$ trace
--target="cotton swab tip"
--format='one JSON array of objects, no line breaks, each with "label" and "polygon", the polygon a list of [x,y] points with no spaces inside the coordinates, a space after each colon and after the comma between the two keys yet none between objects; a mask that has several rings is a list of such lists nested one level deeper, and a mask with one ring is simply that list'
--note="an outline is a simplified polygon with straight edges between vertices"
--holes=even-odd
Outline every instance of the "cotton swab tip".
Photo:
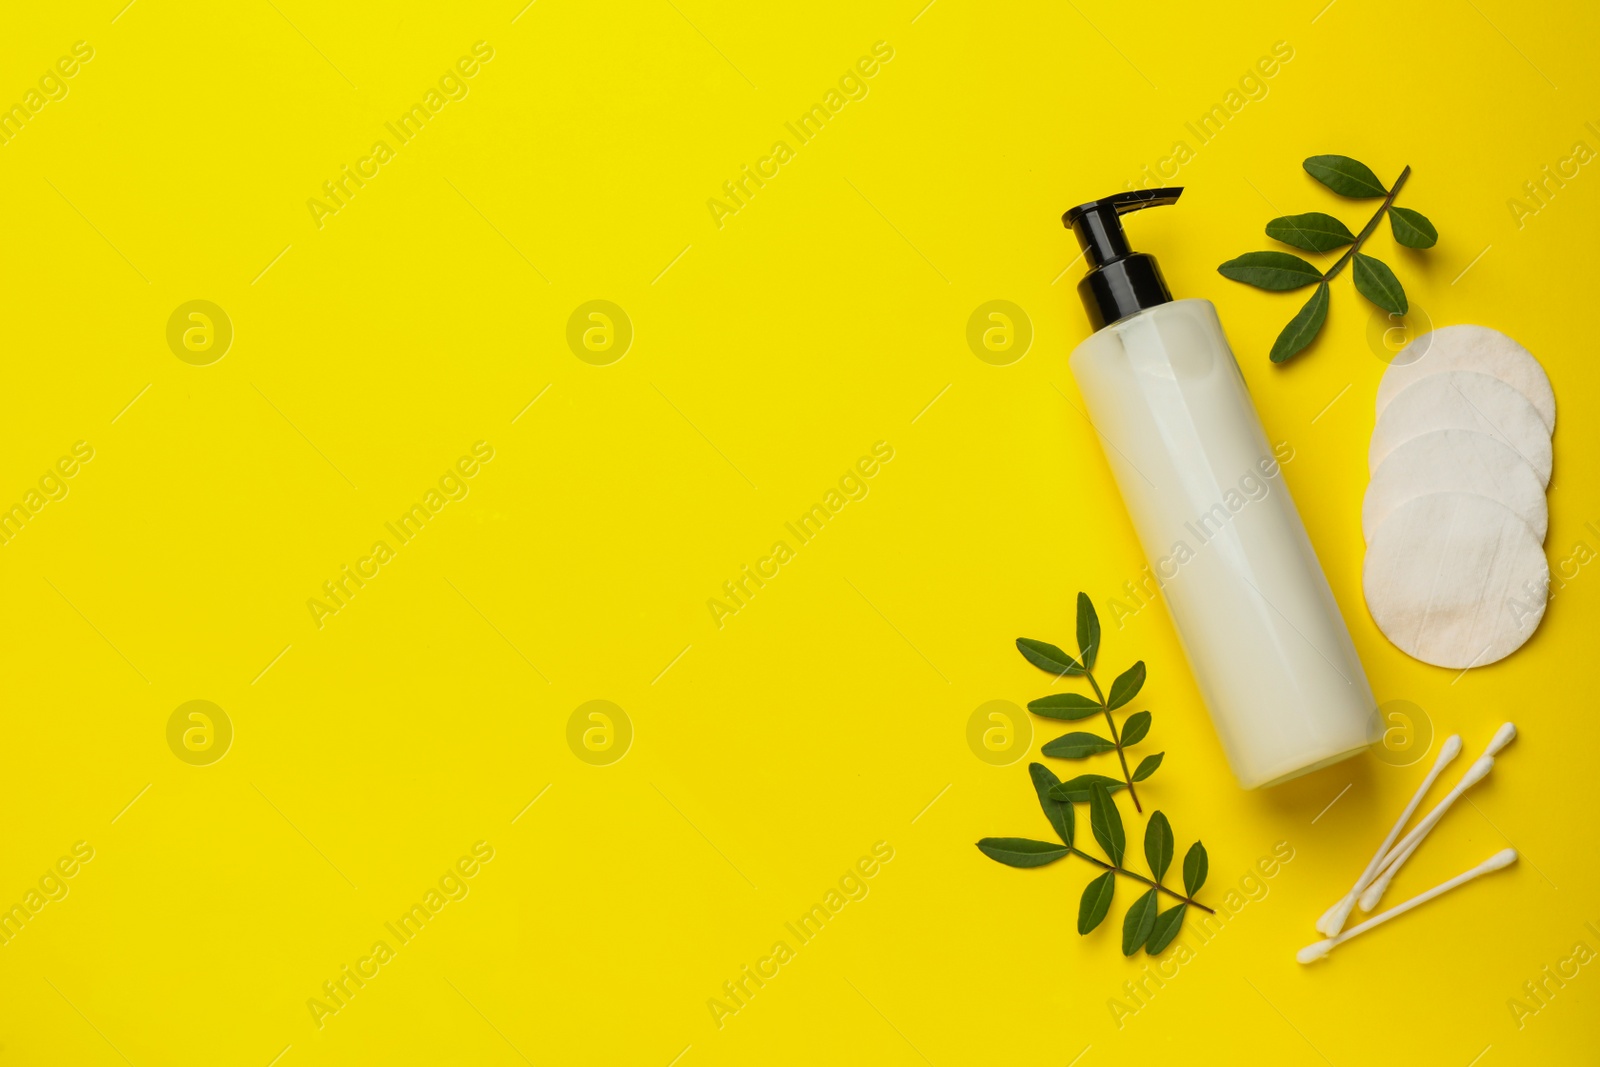
[{"label": "cotton swab tip", "polygon": [[1349,894],[1334,905],[1317,920],[1315,927],[1318,931],[1329,937],[1335,936],[1341,931],[1346,920],[1355,903],[1355,898],[1354,894]]},{"label": "cotton swab tip", "polygon": [[1505,868],[1517,861],[1519,855],[1514,848],[1506,848],[1482,864],[1480,869],[1485,873]]},{"label": "cotton swab tip", "polygon": [[1460,735],[1451,735],[1442,745],[1438,759],[1439,766],[1445,764],[1457,757],[1461,752],[1463,745]]},{"label": "cotton swab tip", "polygon": [[1507,722],[1502,725],[1496,733],[1487,747],[1485,754],[1489,756],[1495,755],[1517,737],[1517,729],[1513,723]]},{"label": "cotton swab tip", "polygon": [[1297,961],[1303,965],[1308,965],[1322,959],[1328,955],[1336,943],[1335,939],[1328,938],[1307,946],[1298,951],[1296,955]]},{"label": "cotton swab tip", "polygon": [[1456,787],[1456,791],[1462,791],[1482,780],[1492,770],[1495,761],[1493,756],[1485,755],[1477,760],[1466,772]]}]

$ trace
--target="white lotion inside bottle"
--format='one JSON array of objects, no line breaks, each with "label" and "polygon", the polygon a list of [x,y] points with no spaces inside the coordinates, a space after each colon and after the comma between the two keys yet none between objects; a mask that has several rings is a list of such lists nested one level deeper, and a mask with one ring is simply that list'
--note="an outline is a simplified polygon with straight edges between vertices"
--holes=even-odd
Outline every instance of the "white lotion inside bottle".
[{"label": "white lotion inside bottle", "polygon": [[1284,481],[1281,465],[1293,452],[1270,446],[1212,304],[1202,299],[1172,301],[1153,258],[1129,251],[1117,216],[1127,210],[1175,200],[1177,190],[1151,190],[1084,205],[1067,214],[1094,268],[1079,288],[1097,331],[1071,355],[1070,365],[1231,766],[1245,788],[1272,785],[1356,754],[1376,739],[1375,701],[1339,610]]}]

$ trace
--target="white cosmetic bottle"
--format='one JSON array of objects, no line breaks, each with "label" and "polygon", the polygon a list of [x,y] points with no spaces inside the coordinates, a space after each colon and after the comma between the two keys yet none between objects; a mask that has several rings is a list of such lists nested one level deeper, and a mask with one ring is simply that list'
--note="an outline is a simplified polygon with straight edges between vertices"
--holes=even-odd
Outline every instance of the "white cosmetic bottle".
[{"label": "white cosmetic bottle", "polygon": [[1181,188],[1133,191],[1075,207],[1063,217],[1082,245],[1091,272],[1077,286],[1096,332],[1074,350],[1069,362],[1157,584],[1160,588],[1235,776],[1245,789],[1272,785],[1357,754],[1379,737],[1375,701],[1354,647],[1252,402],[1215,310],[1209,300],[1173,300],[1153,256],[1130,251],[1119,217],[1126,212],[1176,202]]}]

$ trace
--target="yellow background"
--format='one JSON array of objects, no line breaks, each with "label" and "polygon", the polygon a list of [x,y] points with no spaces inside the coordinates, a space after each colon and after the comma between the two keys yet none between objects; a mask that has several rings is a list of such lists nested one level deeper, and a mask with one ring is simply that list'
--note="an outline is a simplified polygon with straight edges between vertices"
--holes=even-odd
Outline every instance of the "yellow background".
[{"label": "yellow background", "polygon": [[[1587,166],[1520,226],[1508,204],[1600,121],[1592,7],[1477,0],[1212,5],[839,3],[774,10],[710,0],[370,5],[96,0],[11,9],[0,45],[0,99],[17,102],[80,39],[95,55],[0,153],[5,214],[0,498],[18,502],[77,440],[96,454],[0,554],[5,623],[2,903],[18,902],[77,840],[96,855],[0,954],[0,1064],[629,1064],[1114,1062],[1573,1063],[1592,1057],[1600,1025],[1600,975],[1589,965],[1520,1029],[1506,1002],[1600,926],[1591,684],[1600,579],[1583,567],[1558,591],[1537,637],[1507,661],[1460,676],[1413,662],[1381,638],[1362,606],[1360,507],[1380,359],[1368,306],[1340,279],[1323,339],[1286,369],[1264,355],[1303,297],[1265,294],[1220,280],[1217,263],[1258,247],[1272,215],[1325,209],[1359,226],[1373,206],[1337,200],[1299,170],[1307,154],[1350,153],[1387,178],[1414,167],[1400,202],[1427,213],[1443,235],[1431,252],[1398,254],[1385,226],[1368,248],[1395,265],[1422,320],[1505,329],[1545,362],[1561,405],[1548,548],[1553,566],[1597,538],[1592,271],[1600,182]],[[1293,961],[1321,910],[1353,879],[1423,772],[1364,756],[1263,794],[1236,788],[1161,607],[1105,627],[1105,671],[1146,660],[1152,750],[1169,754],[1143,795],[1210,851],[1213,904],[1282,841],[1295,858],[1120,1029],[1107,1002],[1143,970],[1117,946],[1126,885],[1106,926],[1081,941],[1073,925],[1087,864],[1009,871],[971,847],[981,835],[1049,836],[1024,765],[988,766],[967,747],[968,716],[990,699],[1023,703],[1053,688],[1012,649],[1023,634],[1071,645],[1074,594],[1105,602],[1144,565],[1065,362],[1086,331],[1063,209],[1122,188],[1185,140],[1184,201],[1129,224],[1179,294],[1215,300],[1271,438],[1296,450],[1285,472],[1380,700],[1407,699],[1475,754],[1507,717],[1523,735],[1396,882],[1394,902],[1514,843],[1525,861],[1302,968]],[[869,488],[719,630],[706,605],[879,440],[895,449]],[[480,439],[496,454],[428,527],[319,630],[306,605]],[[306,1005],[479,840],[496,850],[469,886],[320,1030]],[[707,1005],[880,840],[895,858],[738,1013],[717,1026]],[[306,205],[480,40],[495,57],[321,229]],[[167,748],[167,718],[193,698],[223,707],[236,733],[225,759],[196,768]],[[193,298],[225,308],[236,337],[220,362],[193,367],[167,348],[167,318]],[[624,359],[593,367],[567,347],[567,317],[592,298],[625,308],[636,335]],[[1017,302],[1035,330],[1025,358],[997,368],[967,348],[967,317],[991,298]],[[573,709],[600,698],[624,708],[635,736],[620,762],[590,766],[566,742]],[[894,55],[809,145],[784,131],[880,40]],[[1205,146],[1187,130],[1282,40],[1294,55]],[[796,157],[719,229],[705,203],[782,138]]]}]

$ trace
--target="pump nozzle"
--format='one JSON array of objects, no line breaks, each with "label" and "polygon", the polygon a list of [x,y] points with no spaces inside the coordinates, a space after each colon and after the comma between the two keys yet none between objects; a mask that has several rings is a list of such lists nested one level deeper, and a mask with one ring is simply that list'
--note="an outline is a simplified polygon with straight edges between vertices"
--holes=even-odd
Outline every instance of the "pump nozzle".
[{"label": "pump nozzle", "polygon": [[1074,232],[1092,269],[1077,286],[1093,328],[1097,329],[1138,312],[1173,300],[1153,256],[1131,251],[1119,216],[1142,208],[1175,204],[1183,190],[1180,186],[1127,192],[1076,206],[1063,214],[1063,223]]}]

